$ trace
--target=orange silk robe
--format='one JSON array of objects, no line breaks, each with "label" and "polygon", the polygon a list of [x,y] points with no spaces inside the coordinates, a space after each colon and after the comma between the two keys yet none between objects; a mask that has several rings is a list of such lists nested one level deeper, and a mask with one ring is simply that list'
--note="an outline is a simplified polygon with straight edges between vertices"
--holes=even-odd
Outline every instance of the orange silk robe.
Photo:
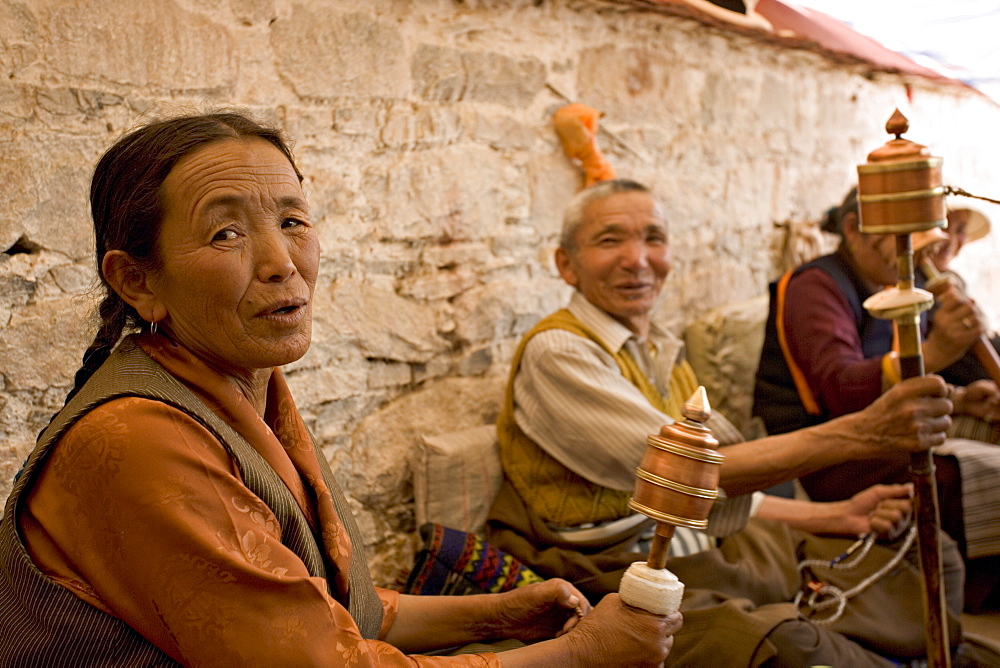
[{"label": "orange silk robe", "polygon": [[[125,621],[172,658],[185,665],[344,666],[448,664],[500,666],[495,654],[448,657],[407,656],[385,642],[364,639],[344,605],[328,593],[325,580],[310,576],[301,560],[281,543],[279,526],[270,509],[243,484],[238,470],[219,441],[189,415],[158,401],[123,397],[109,402],[83,416],[56,445],[18,521],[32,558],[43,572],[90,604]],[[313,446],[279,369],[271,373],[263,421],[235,386],[184,349],[160,336],[143,336],[142,349],[180,380],[256,449],[284,481],[314,527],[320,525],[323,544],[336,570],[333,578],[337,592],[346,591],[351,545],[320,473]],[[399,593],[379,588],[384,614],[380,637],[384,637],[396,616]]]}]

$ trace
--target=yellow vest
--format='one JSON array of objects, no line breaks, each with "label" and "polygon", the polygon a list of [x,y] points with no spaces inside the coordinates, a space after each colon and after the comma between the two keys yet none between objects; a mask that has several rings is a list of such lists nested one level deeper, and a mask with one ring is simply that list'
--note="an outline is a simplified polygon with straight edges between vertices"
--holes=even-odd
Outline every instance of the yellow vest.
[{"label": "yellow vest", "polygon": [[681,419],[681,406],[698,386],[693,369],[683,360],[674,367],[669,383],[668,396],[664,398],[626,350],[613,351],[566,308],[545,318],[524,336],[514,355],[503,406],[498,419],[498,436],[502,464],[507,478],[531,510],[543,520],[554,526],[570,526],[614,520],[633,513],[626,505],[631,493],[612,489],[592,483],[571,471],[545,452],[519,428],[514,419],[513,383],[527,343],[535,334],[552,329],[563,329],[593,341],[615,359],[623,376],[640,390],[653,407],[677,419]]}]

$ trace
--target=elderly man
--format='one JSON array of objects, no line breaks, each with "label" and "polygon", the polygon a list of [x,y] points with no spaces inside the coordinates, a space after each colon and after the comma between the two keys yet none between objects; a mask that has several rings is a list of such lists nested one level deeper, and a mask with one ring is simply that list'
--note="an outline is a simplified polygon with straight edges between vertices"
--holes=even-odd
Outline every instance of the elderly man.
[{"label": "elderly man", "polygon": [[[569,205],[555,262],[562,277],[576,289],[568,308],[547,317],[526,335],[515,355],[498,431],[506,480],[489,515],[488,539],[549,577],[564,576],[594,598],[617,588],[623,568],[642,557],[633,550],[645,526],[626,506],[647,435],[675,418],[696,381],[677,340],[657,328],[650,315],[672,265],[663,210],[646,188],[627,179],[601,182],[581,192]],[[898,518],[897,487],[875,487],[839,504],[811,504],[750,493],[848,459],[869,459],[889,450],[918,450],[943,443],[951,406],[940,378],[921,378],[899,385],[864,411],[801,431],[742,444],[734,427],[717,416],[709,424],[726,447],[720,485],[729,498],[714,510],[709,527],[716,536],[736,532],[715,549],[672,560],[669,566],[689,587],[684,601],[685,627],[676,637],[672,662],[699,665],[894,665],[870,650],[820,626],[799,619],[791,600],[800,584],[796,563],[801,556],[829,550],[830,541],[771,522],[756,522],[740,531],[751,511],[808,530],[847,534],[887,528]],[[919,609],[914,615],[912,600],[899,603],[900,592],[919,597],[913,569],[893,576],[893,587],[871,589],[867,609],[899,615],[891,626],[852,611],[829,628],[852,635],[881,654],[903,657],[920,655],[922,643]]]}]

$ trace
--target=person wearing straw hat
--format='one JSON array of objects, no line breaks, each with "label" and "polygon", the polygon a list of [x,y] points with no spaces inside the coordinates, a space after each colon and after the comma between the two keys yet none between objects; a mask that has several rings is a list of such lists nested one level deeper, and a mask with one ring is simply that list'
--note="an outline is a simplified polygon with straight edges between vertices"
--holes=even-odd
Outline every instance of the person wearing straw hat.
[{"label": "person wearing straw hat", "polygon": [[965,245],[980,240],[989,234],[991,230],[990,220],[979,210],[964,206],[949,207],[947,215],[948,225],[945,231],[947,238],[945,242],[937,246],[931,253],[929,257],[939,272],[948,272],[961,282],[959,284],[964,292],[965,284],[950,268],[950,264],[960,252]]},{"label": "person wearing straw hat", "polygon": [[[936,292],[949,285],[955,286],[962,294],[969,294],[964,279],[951,268],[951,264],[965,245],[981,239],[989,234],[991,227],[989,219],[978,210],[950,201],[947,215],[948,227],[941,232],[942,240],[927,247],[917,266],[917,284]],[[981,380],[998,380],[997,362],[988,362],[989,368],[970,350],[960,359],[939,373],[948,383],[958,386],[966,386]],[[990,423],[973,423],[970,418],[961,418],[962,425],[956,425],[956,432],[966,437],[1000,444],[1000,426]],[[996,351],[1000,351],[1000,337],[995,332],[983,335],[984,340]],[[928,313],[928,324],[932,327],[937,309],[937,305]],[[985,323],[985,317],[977,308],[978,318]],[[976,300],[970,299],[974,306]]]}]

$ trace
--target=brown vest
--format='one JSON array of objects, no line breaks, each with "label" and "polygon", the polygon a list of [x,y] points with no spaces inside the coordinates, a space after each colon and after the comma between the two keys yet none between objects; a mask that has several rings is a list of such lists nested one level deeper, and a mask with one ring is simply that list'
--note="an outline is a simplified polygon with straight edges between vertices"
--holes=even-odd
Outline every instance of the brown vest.
[{"label": "brown vest", "polygon": [[[124,340],[101,367],[39,437],[39,441],[15,481],[0,526],[0,666],[174,666],[175,662],[125,623],[83,601],[67,589],[50,581],[34,564],[18,532],[17,513],[42,468],[46,457],[64,433],[81,417],[100,404],[128,395],[161,401],[189,414],[216,436],[237,463],[245,484],[272,509],[281,526],[282,542],[300,557],[312,576],[325,578],[329,564],[307,521],[287,487],[260,455],[240,436],[179,381],[146,355],[131,337]],[[376,639],[382,622],[382,607],[370,578],[357,525],[321,451],[316,454],[338,513],[354,546],[350,567],[350,598],[346,605],[365,638]],[[331,582],[327,590],[335,591]]]},{"label": "brown vest", "polygon": [[[531,511],[551,525],[570,526],[614,520],[632,513],[627,504],[631,492],[615,490],[592,483],[571,471],[545,452],[520,429],[514,418],[513,384],[527,343],[535,334],[552,329],[563,329],[593,341],[615,359],[624,378],[637,387],[655,409],[669,414],[674,412],[626,350],[612,351],[607,344],[565,308],[543,319],[525,335],[514,355],[504,402],[498,420],[498,437],[501,459],[505,475]],[[671,383],[672,394],[684,400],[698,384],[687,362],[682,362],[676,367]],[[684,387],[673,387],[680,379]]]}]

